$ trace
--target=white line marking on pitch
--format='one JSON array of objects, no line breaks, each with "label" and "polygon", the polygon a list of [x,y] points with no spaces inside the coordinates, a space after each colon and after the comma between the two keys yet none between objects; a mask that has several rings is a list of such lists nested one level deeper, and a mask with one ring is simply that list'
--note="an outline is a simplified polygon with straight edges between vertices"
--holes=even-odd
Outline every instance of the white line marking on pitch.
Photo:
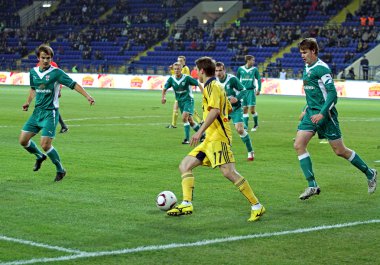
[{"label": "white line marking on pitch", "polygon": [[273,237],[294,234],[299,234],[332,229],[336,229],[361,225],[380,223],[380,219],[375,219],[373,220],[352,222],[332,225],[328,225],[306,228],[276,232],[271,232],[258,234],[254,234],[242,236],[238,236],[199,241],[191,243],[175,243],[163,245],[155,245],[111,251],[89,252],[80,252],[75,255],[64,256],[53,258],[36,258],[28,260],[22,260],[0,263],[0,265],[18,265],[38,263],[45,263],[49,262],[73,260],[81,258],[85,258],[105,256],[118,255],[140,252],[171,249],[185,247],[196,247],[220,243],[237,241],[249,239]]},{"label": "white line marking on pitch", "polygon": [[9,237],[1,235],[0,236],[0,240],[18,243],[32,246],[55,250],[64,252],[73,253],[87,253],[79,250],[70,249],[57,246],[53,246],[41,243],[25,240],[14,238]]}]

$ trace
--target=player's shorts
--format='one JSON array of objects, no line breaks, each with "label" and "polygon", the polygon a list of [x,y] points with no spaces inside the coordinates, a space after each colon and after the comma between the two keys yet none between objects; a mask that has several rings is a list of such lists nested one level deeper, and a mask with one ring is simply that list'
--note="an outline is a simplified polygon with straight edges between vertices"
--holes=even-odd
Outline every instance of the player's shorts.
[{"label": "player's shorts", "polygon": [[331,109],[328,117],[326,117],[317,124],[312,123],[310,117],[321,112],[318,110],[313,110],[308,108],[303,118],[298,126],[298,130],[305,131],[310,131],[317,132],[320,139],[325,138],[329,140],[336,140],[342,137],[339,125],[338,118],[338,114],[335,108]]},{"label": "player's shorts", "polygon": [[182,101],[178,101],[178,105],[181,112],[181,113],[186,112],[187,112],[191,115],[193,115],[194,111],[194,100],[192,99],[190,100]]},{"label": "player's shorts", "polygon": [[192,150],[188,155],[195,157],[202,162],[204,166],[206,166],[214,168],[221,165],[229,163],[234,163],[235,159],[230,145],[227,143],[219,141],[207,141],[207,139]]},{"label": "player's shorts", "polygon": [[243,110],[240,106],[239,108],[233,111],[229,114],[230,119],[233,121],[233,124],[242,123],[244,122],[243,117]]},{"label": "player's shorts", "polygon": [[55,136],[56,131],[56,127],[59,121],[59,113],[58,109],[50,110],[43,110],[35,108],[32,114],[24,125],[22,129],[23,131],[30,132],[37,134],[41,131],[41,136],[44,137],[54,138]]},{"label": "player's shorts", "polygon": [[256,105],[256,90],[254,89],[249,89],[251,90],[246,90],[246,93],[244,97],[243,96],[243,101],[242,105],[245,107],[257,106]]}]

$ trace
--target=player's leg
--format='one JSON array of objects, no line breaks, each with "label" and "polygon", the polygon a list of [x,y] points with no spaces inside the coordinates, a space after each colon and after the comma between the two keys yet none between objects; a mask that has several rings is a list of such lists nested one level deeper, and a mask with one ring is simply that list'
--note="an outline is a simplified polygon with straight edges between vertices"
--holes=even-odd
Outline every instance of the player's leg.
[{"label": "player's leg", "polygon": [[179,114],[178,102],[176,99],[173,105],[172,120],[171,125],[167,126],[167,128],[176,128],[177,126],[177,121]]},{"label": "player's leg", "polygon": [[244,95],[242,104],[243,108],[243,117],[244,125],[244,129],[248,130],[249,115],[248,111],[249,111],[248,107],[248,103],[249,93],[251,91],[247,91],[245,97]]},{"label": "player's leg", "polygon": [[306,149],[309,142],[315,133],[312,131],[308,131],[298,130],[295,140],[294,145],[294,149],[296,150],[300,164],[300,166],[306,179],[308,183],[308,188],[306,188],[305,192],[301,194],[299,198],[303,200],[307,199],[312,196],[320,193],[320,189],[316,183],[311,160],[310,155]]},{"label": "player's leg", "polygon": [[[252,144],[250,136],[244,128],[244,122],[240,121],[239,121],[235,123],[236,119],[235,121],[233,116],[233,121],[235,125],[235,128],[239,135],[242,141],[245,145],[248,153],[248,161],[253,161],[254,159],[254,153]],[[231,113],[234,115],[235,112]]]},{"label": "player's leg", "polygon": [[255,106],[251,106],[250,108],[250,112],[252,115],[253,120],[254,124],[253,129],[252,127],[251,131],[255,131],[257,130],[259,125],[258,120],[258,112],[257,114]]},{"label": "player's leg", "polygon": [[172,209],[166,212],[168,215],[173,216],[192,214],[193,210],[192,200],[193,200],[194,181],[194,177],[192,171],[192,169],[202,164],[202,162],[197,158],[193,156],[187,155],[181,162],[179,166],[182,181],[181,182],[182,187],[183,199],[181,203]]},{"label": "player's leg", "polygon": [[59,114],[59,121],[61,128],[60,133],[64,133],[68,131],[68,127],[65,123],[63,119],[61,114]]},{"label": "player's leg", "polygon": [[368,182],[368,192],[371,193],[375,192],[377,184],[377,173],[376,169],[372,169],[368,167],[368,166],[361,158],[356,152],[350,149],[345,146],[343,141],[341,137],[340,139],[332,140],[329,141],[330,145],[335,153],[337,155],[344,158],[350,162],[353,165],[365,174]]},{"label": "player's leg", "polygon": [[181,143],[184,144],[189,144],[190,134],[190,127],[189,116],[189,112],[185,111],[183,111],[182,114],[182,119],[184,127],[184,131],[185,137],[183,142]]},{"label": "player's leg", "polygon": [[55,181],[60,181],[66,174],[66,172],[62,165],[60,157],[56,149],[53,147],[52,142],[55,136],[56,131],[56,127],[58,122],[59,111],[49,111],[45,118],[43,122],[43,127],[41,133],[41,146],[53,163],[56,167],[57,175],[56,173]]},{"label": "player's leg", "polygon": [[265,213],[265,209],[263,205],[261,205],[259,201],[255,195],[248,181],[244,177],[239,174],[235,168],[235,163],[228,163],[220,166],[220,169],[223,175],[232,182],[249,202],[251,205],[251,215],[248,221],[256,221]]},{"label": "player's leg", "polygon": [[43,161],[46,160],[46,155],[42,153],[35,143],[31,138],[37,134],[40,130],[40,129],[37,123],[38,118],[36,114],[33,113],[23,127],[20,135],[19,140],[20,145],[24,147],[28,152],[35,155],[36,156],[36,160],[35,164],[33,168],[33,171],[38,171],[40,168]]}]

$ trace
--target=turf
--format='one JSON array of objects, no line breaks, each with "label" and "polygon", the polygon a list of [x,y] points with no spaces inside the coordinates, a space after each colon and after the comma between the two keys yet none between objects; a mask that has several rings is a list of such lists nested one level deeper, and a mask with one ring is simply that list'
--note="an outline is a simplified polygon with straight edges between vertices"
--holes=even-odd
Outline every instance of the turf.
[{"label": "turf", "polygon": [[[312,140],[309,147],[317,180],[322,190],[321,195],[302,202],[297,198],[306,186],[293,145],[299,114],[306,101],[303,97],[286,97],[262,95],[258,98],[259,130],[251,133],[256,157],[254,162],[247,162],[245,147],[234,131],[233,149],[237,162],[237,170],[248,179],[256,194],[268,211],[258,222],[248,223],[249,204],[230,182],[222,177],[218,169],[198,168],[194,171],[196,182],[194,197],[194,215],[171,218],[155,207],[155,197],[162,190],[171,190],[181,199],[181,189],[178,163],[192,148],[181,144],[183,137],[182,121],[176,129],[165,129],[171,120],[173,95],[169,93],[167,105],[162,105],[160,91],[130,91],[99,89],[89,90],[96,100],[96,105],[91,107],[81,95],[64,87],[60,111],[70,130],[65,134],[58,134],[53,144],[58,151],[68,174],[61,183],[54,183],[55,169],[50,160],[45,161],[40,171],[33,172],[34,157],[26,152],[18,143],[20,129],[31,113],[20,110],[28,94],[28,87],[1,86],[0,91],[0,219],[0,264],[21,264],[25,261],[49,264],[316,264],[376,264],[380,258],[377,241],[380,236],[380,191],[368,196],[366,179],[363,174],[348,162],[334,155],[328,144],[320,144],[316,138]],[[340,124],[346,145],[357,152],[370,166],[379,169],[380,151],[379,133],[380,129],[379,100],[340,99],[338,105]],[[324,230],[279,235],[274,232],[293,231],[298,229],[357,222],[363,222],[374,219],[375,223]],[[68,258],[58,261],[58,257],[76,255],[74,250],[96,254]],[[29,241],[69,249],[68,251],[33,245]],[[229,239],[225,242],[203,245],[198,243],[221,238]],[[200,113],[200,94],[195,94],[196,107]],[[244,236],[269,233],[267,237],[244,238]],[[6,237],[25,240],[21,242],[8,241]],[[137,249],[144,246],[160,246],[149,249]],[[39,145],[39,135],[33,138]],[[231,241],[236,236],[241,240]]]}]

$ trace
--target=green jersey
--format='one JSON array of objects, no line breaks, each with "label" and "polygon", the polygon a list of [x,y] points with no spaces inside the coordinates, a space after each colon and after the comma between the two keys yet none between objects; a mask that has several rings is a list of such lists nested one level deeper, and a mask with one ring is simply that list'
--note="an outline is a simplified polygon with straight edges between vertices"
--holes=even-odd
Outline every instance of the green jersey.
[{"label": "green jersey", "polygon": [[236,74],[237,77],[247,90],[253,90],[256,88],[255,83],[255,79],[257,79],[258,85],[258,90],[261,91],[261,77],[259,72],[257,68],[252,66],[251,68],[246,68],[245,64],[244,66],[239,67]]},{"label": "green jersey", "polygon": [[36,94],[35,101],[35,108],[48,110],[57,109],[59,108],[59,103],[58,99],[60,84],[62,84],[72,89],[74,89],[76,82],[71,79],[65,72],[58,68],[51,66],[47,69],[42,71],[38,68],[40,67],[35,67],[30,70],[30,83],[31,89],[35,90]]},{"label": "green jersey", "polygon": [[176,76],[174,75],[170,76],[166,82],[163,89],[167,90],[172,87],[175,93],[175,97],[177,101],[182,101],[193,100],[192,87],[193,86],[198,86],[198,81],[190,76],[185,74],[182,74],[180,78],[176,78]]},{"label": "green jersey", "polygon": [[309,66],[305,65],[303,76],[303,85],[306,96],[307,105],[310,109],[319,111],[324,117],[328,117],[328,111],[333,108],[337,102],[337,94],[331,74],[331,71],[327,64],[322,61],[319,58],[315,63]]},{"label": "green jersey", "polygon": [[234,75],[230,74],[226,74],[224,80],[218,79],[218,80],[224,88],[227,94],[227,97],[235,97],[239,100],[235,103],[231,104],[233,108],[233,110],[240,108],[242,104],[241,101],[245,95],[246,94],[246,90],[245,88],[238,79]]}]

